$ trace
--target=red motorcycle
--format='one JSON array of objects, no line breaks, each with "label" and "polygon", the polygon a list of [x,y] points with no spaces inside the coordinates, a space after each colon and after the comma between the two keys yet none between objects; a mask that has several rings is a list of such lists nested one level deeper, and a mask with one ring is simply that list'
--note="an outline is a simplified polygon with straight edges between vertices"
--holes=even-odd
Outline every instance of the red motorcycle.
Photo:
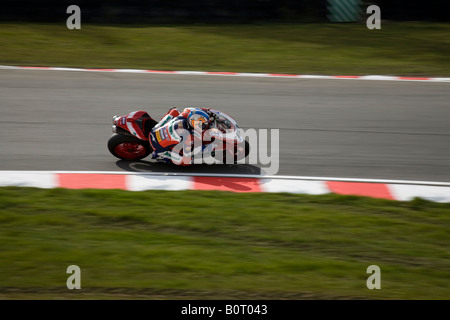
[{"label": "red motorcycle", "polygon": [[[151,117],[146,111],[135,111],[123,116],[114,116],[112,120],[113,124],[112,128],[113,134],[109,139],[107,145],[111,154],[120,159],[136,161],[144,158],[150,155],[153,150],[149,141],[149,134],[153,128],[158,122]],[[223,142],[220,146],[216,146],[210,155],[222,163],[227,163],[227,153],[231,153],[228,158],[234,159],[234,163],[248,156],[250,148],[248,141],[242,137],[239,126],[233,118],[226,114],[217,110],[209,109],[211,114],[210,127],[217,129],[232,139],[227,138],[227,143]],[[205,141],[204,144],[208,144],[212,141]],[[221,158],[218,159],[219,154]]]}]

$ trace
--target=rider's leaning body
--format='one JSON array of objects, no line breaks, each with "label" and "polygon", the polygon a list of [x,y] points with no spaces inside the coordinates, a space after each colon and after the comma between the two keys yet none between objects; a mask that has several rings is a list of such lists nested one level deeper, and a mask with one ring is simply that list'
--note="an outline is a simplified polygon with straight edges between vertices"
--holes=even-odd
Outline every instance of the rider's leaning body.
[{"label": "rider's leaning body", "polygon": [[[181,112],[176,108],[172,108],[162,118],[159,123],[154,126],[149,134],[149,140],[153,149],[152,158],[166,162],[175,161],[179,164],[183,164],[188,165],[193,163],[193,155],[204,150],[205,146],[201,143],[206,139],[211,142],[211,138],[225,140],[225,136],[217,129],[208,129],[214,117],[214,113],[209,108],[187,107]],[[200,139],[202,142],[197,145],[202,146],[200,150],[194,150],[194,145],[195,139]],[[172,152],[173,148],[178,145],[183,145],[183,152]],[[207,133],[208,137],[203,136]]]}]

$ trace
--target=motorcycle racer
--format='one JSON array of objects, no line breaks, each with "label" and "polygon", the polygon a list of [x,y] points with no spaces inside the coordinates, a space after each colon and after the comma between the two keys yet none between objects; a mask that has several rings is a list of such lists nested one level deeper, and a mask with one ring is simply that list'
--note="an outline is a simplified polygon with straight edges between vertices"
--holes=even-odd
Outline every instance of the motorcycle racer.
[{"label": "motorcycle racer", "polygon": [[249,155],[250,146],[235,120],[224,112],[210,108],[187,107],[181,112],[176,108],[170,109],[158,122],[143,110],[133,111],[121,116],[117,115],[112,117],[112,128],[113,134],[109,139],[107,145],[110,153],[121,160],[130,161],[135,161],[145,158],[151,154],[153,159],[157,161],[171,162],[176,165],[207,164],[215,164],[219,163],[234,164],[245,158]]},{"label": "motorcycle racer", "polygon": [[[154,150],[151,155],[152,159],[167,162],[174,162],[184,165],[189,165],[193,163],[193,156],[200,152],[204,151],[206,147],[203,143],[205,131],[210,127],[210,123],[214,120],[214,114],[210,108],[188,107],[181,112],[175,107],[170,109],[152,129],[149,135],[149,140],[151,145]],[[207,131],[208,135],[207,139],[211,140],[211,137],[220,139],[221,135],[218,129],[212,129]],[[178,152],[173,152],[176,146],[182,146]],[[196,141],[201,143],[193,143]],[[196,148],[193,146],[201,146]]]}]

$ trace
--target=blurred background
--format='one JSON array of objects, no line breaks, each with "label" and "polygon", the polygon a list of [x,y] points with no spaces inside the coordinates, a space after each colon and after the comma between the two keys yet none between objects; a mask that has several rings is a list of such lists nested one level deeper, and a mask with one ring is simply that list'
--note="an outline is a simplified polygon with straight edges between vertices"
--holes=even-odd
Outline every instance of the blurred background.
[{"label": "blurred background", "polygon": [[[61,13],[65,11],[68,5],[75,4],[83,8],[83,22],[112,23],[238,23],[261,22],[324,22],[329,20],[329,7],[333,5],[334,0],[283,0],[279,1],[269,0],[194,0],[190,1],[178,0],[167,1],[161,0],[136,0],[90,1],[86,0],[70,1],[44,0],[45,1],[19,0],[3,4],[0,14],[0,20],[7,21],[59,22],[65,20]],[[382,7],[382,17],[387,20],[408,21],[449,21],[450,3],[445,0],[422,1],[418,0],[386,0],[370,1],[338,0],[345,6],[353,3],[357,3],[364,7],[374,4]]]}]

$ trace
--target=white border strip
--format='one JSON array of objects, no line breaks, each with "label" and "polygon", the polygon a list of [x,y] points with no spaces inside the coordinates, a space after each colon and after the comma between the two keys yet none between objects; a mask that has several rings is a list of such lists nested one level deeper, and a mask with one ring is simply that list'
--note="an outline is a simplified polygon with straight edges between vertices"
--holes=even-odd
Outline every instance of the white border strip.
[{"label": "white border strip", "polygon": [[[309,194],[322,194],[334,192],[326,183],[331,181],[375,183],[385,185],[394,200],[407,201],[417,197],[436,202],[450,203],[450,182],[409,181],[405,180],[392,180],[370,179],[314,177],[296,176],[274,176],[234,174],[230,175],[191,173],[172,173],[156,172],[152,173],[107,171],[0,171],[0,186],[12,186],[46,188],[59,188],[58,174],[93,174],[122,175],[126,186],[125,189],[131,191],[158,190],[196,190],[195,183],[195,177],[204,177],[253,178],[257,179],[261,192],[283,192]],[[366,196],[377,197],[376,192],[372,195],[366,193]],[[88,183],[85,188],[90,188]]]},{"label": "white border strip", "polygon": [[329,181],[348,182],[371,183],[393,184],[410,185],[433,186],[439,186],[450,187],[450,182],[427,181],[407,180],[376,179],[354,178],[330,177],[301,176],[279,175],[265,175],[243,174],[232,174],[210,173],[187,173],[165,172],[159,172],[119,171],[4,171],[0,170],[0,178],[5,174],[26,174],[30,173],[37,174],[35,173],[52,174],[97,174],[120,175],[130,175],[166,177],[218,177],[241,178],[270,179],[293,180],[316,181]]},{"label": "white border strip", "polygon": [[131,69],[110,69],[102,68],[98,69],[94,68],[77,68],[55,67],[19,66],[10,66],[0,65],[0,69],[25,70],[56,71],[73,71],[96,72],[138,73],[149,74],[183,75],[198,75],[221,76],[256,77],[282,78],[287,79],[308,79],[331,80],[363,80],[386,81],[432,82],[439,83],[445,83],[450,82],[450,78],[442,77],[418,77],[375,75],[352,76],[332,75],[312,75],[290,74],[264,73],[250,73],[228,72],[200,71],[179,71],[157,70]]},{"label": "white border strip", "polygon": [[48,189],[55,188],[59,185],[53,172],[47,171],[0,171],[0,186],[7,186],[30,187],[43,188]]}]

